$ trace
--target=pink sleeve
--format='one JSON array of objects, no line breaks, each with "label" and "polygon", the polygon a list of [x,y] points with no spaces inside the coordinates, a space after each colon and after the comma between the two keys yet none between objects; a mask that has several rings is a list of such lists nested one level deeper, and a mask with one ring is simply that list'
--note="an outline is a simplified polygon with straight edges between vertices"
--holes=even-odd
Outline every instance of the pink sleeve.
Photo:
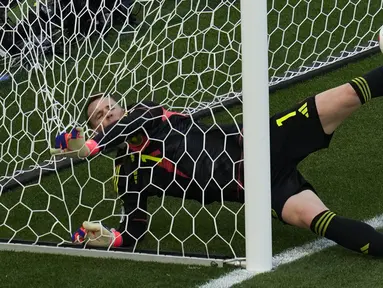
[{"label": "pink sleeve", "polygon": [[114,244],[113,242],[113,247],[118,247],[122,246],[123,242],[123,239],[120,232],[113,229],[112,231],[115,237]]},{"label": "pink sleeve", "polygon": [[91,153],[87,156],[92,156],[96,155],[99,151],[100,153],[100,147],[99,149],[98,144],[95,140],[91,139],[85,142],[85,144],[88,148],[90,152]]}]

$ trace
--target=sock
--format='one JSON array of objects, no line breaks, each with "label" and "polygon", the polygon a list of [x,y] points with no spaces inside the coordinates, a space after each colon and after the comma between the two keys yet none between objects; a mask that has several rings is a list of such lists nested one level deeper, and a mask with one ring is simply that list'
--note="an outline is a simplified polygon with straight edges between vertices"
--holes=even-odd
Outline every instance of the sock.
[{"label": "sock", "polygon": [[320,213],[312,221],[310,229],[316,234],[327,238],[348,249],[361,253],[376,256],[383,256],[383,235],[367,224],[363,222],[350,219],[339,216],[328,210]]},{"label": "sock", "polygon": [[383,96],[383,66],[373,70],[362,76],[353,79],[349,82],[352,86],[356,92],[362,104],[363,104],[371,99],[376,97]]}]

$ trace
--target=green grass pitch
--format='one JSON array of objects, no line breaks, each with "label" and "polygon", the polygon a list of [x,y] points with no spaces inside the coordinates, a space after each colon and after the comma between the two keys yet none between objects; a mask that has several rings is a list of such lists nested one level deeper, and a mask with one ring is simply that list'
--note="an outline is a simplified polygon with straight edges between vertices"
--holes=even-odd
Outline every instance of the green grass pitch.
[{"label": "green grass pitch", "polygon": [[[31,135],[36,135],[36,139],[45,139],[45,134],[41,130],[43,119],[33,109],[36,104],[35,93],[45,78],[51,87],[56,87],[57,101],[65,102],[66,89],[76,92],[115,87],[120,91],[129,90],[134,77],[127,72],[135,69],[134,88],[126,95],[128,99],[141,99],[149,96],[173,106],[194,105],[196,101],[210,101],[209,93],[194,93],[201,84],[213,95],[225,93],[231,84],[240,90],[240,62],[232,52],[222,58],[220,72],[205,74],[200,84],[190,68],[194,60],[201,64],[195,66],[202,71],[209,63],[208,52],[182,59],[185,74],[192,76],[172,81],[177,72],[177,66],[170,56],[182,57],[187,39],[176,41],[175,47],[167,46],[178,35],[179,19],[174,18],[168,36],[162,33],[165,23],[157,22],[152,31],[157,35],[156,44],[141,50],[133,48],[128,56],[121,49],[103,48],[106,53],[98,53],[102,49],[97,46],[91,59],[84,59],[79,62],[81,81],[77,78],[77,71],[68,69],[65,81],[55,78],[64,66],[55,67],[45,75],[34,73],[30,79],[24,73],[17,73],[17,96],[8,93],[15,90],[14,83],[2,84],[1,113],[8,116],[0,127],[0,136],[12,132],[13,138],[1,142],[0,176],[47,158],[43,152],[47,144],[39,141],[35,147],[36,153],[30,154]],[[109,217],[115,211],[111,180],[112,172],[112,157],[101,156],[85,165],[42,179],[40,183],[2,195],[0,201],[0,238],[12,237],[36,241],[35,232],[43,236],[38,240],[55,241],[69,240],[68,227],[75,228],[85,219],[102,219],[110,227],[117,225],[118,217]],[[325,203],[338,214],[359,219],[367,219],[381,213],[381,188],[382,170],[380,130],[381,130],[383,102],[379,98],[366,105],[347,120],[335,134],[330,149],[312,155],[301,164],[301,170],[314,186]],[[193,287],[234,269],[229,267],[223,269],[191,266],[83,258],[22,253],[0,252],[0,287],[102,287],[109,285],[135,287]],[[348,252],[337,246],[318,254],[281,267],[272,273],[258,276],[240,285],[245,287],[378,287],[382,261]],[[163,250],[181,251],[181,244],[177,239],[186,239],[183,244],[186,251],[204,253],[206,248],[196,237],[187,238],[192,228],[192,218],[181,208],[181,200],[169,198],[161,199],[155,198],[150,201],[149,211],[153,213],[151,230],[154,236],[146,237],[139,247],[156,250],[159,238]],[[225,203],[226,209],[221,210],[218,204],[210,205],[200,212],[201,205],[189,200],[184,206],[195,218],[198,234],[204,242],[213,239],[208,245],[209,253],[231,254],[227,243],[235,233],[233,212],[239,214],[238,231],[244,232],[243,210],[240,205]],[[270,114],[280,111],[304,98],[347,81],[381,64],[383,56],[378,55],[270,95]],[[316,238],[311,233],[283,225],[273,220],[273,254],[278,253],[290,247],[298,246]],[[204,39],[195,36],[197,44],[206,41],[205,46],[212,50],[219,36],[222,46],[228,41],[213,31]],[[244,256],[244,240],[237,235],[233,241],[233,249],[238,256]],[[69,110],[79,115],[73,104],[84,105],[83,100],[74,97],[69,99]],[[189,17],[190,1],[186,1],[177,12],[184,17]],[[146,87],[145,76],[149,73],[157,84],[152,92]],[[211,18],[208,13],[198,19],[201,30],[209,25]],[[164,51],[164,63],[158,61],[153,51],[162,47],[167,47]],[[112,74],[119,70],[118,62],[124,63],[124,72],[116,82]],[[323,19],[319,16],[313,34],[321,35]],[[218,230],[223,239],[214,236],[214,222],[209,213],[217,217]],[[295,1],[288,2],[299,11],[305,11],[306,6]],[[298,51],[290,46],[287,57],[296,58]],[[190,16],[188,29],[195,29],[197,19]],[[145,65],[137,66],[142,51],[148,55],[144,60]],[[220,122],[231,121],[227,114],[216,115]],[[302,23],[299,37],[306,37],[309,32]],[[226,33],[235,33],[232,26],[220,24]],[[121,46],[127,50],[131,39],[128,34]],[[164,5],[164,13],[173,9],[175,3]],[[39,109],[44,109],[44,98],[37,98]],[[367,7],[360,4],[358,11],[364,16]],[[326,32],[319,42],[319,46],[327,43]],[[234,23],[239,16],[234,10],[230,17]],[[283,52],[274,55],[283,64]],[[173,96],[193,94],[176,101]],[[271,13],[269,26],[278,20]],[[104,76],[95,80],[89,76],[93,73]],[[224,73],[234,75],[229,84]],[[163,85],[161,79],[173,83],[168,87]],[[336,9],[331,21],[340,18]],[[218,10],[222,20],[227,10]],[[320,11],[322,7],[311,6],[312,11]],[[339,1],[338,7],[347,6],[345,1]],[[331,3],[322,9],[332,11]],[[271,45],[277,45],[278,39],[271,39]],[[103,63],[110,63],[108,73]],[[70,68],[73,63],[69,60],[65,67]],[[279,18],[285,21],[289,12]],[[219,1],[210,1],[211,5],[218,5]],[[172,224],[172,235],[167,234]],[[233,109],[234,116],[241,112]],[[107,60],[108,52],[114,54]],[[13,133],[20,130],[29,133]],[[57,217],[63,225],[57,224]]]}]

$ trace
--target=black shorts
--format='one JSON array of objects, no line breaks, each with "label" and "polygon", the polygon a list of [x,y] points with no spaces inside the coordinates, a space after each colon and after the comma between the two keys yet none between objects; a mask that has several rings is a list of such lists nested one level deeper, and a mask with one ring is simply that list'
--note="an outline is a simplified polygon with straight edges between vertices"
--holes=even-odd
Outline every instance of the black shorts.
[{"label": "black shorts", "polygon": [[312,153],[323,148],[327,148],[331,140],[332,136],[324,133],[318,114],[315,101],[315,95],[299,103],[290,109],[277,114],[270,118],[270,138],[271,160],[271,195],[272,211],[273,217],[278,218],[282,221],[282,209],[288,198],[306,189],[309,189],[315,192],[313,186],[307,181],[306,181],[297,168],[298,163]]}]

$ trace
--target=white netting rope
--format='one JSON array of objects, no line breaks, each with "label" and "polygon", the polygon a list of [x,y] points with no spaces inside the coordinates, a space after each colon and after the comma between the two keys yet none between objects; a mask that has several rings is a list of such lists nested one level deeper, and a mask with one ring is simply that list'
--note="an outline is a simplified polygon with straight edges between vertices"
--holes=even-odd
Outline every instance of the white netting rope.
[{"label": "white netting rope", "polygon": [[[95,92],[106,91],[118,96],[123,107],[142,100],[151,100],[162,104],[169,109],[190,114],[222,105],[224,115],[208,120],[215,124],[241,122],[241,112],[224,107],[223,102],[241,97],[241,38],[239,1],[196,0],[168,1],[161,0],[72,1],[66,0],[46,1],[33,1],[1,1],[5,6],[0,7],[1,34],[0,41],[0,79],[4,80],[0,102],[0,135],[5,135],[0,142],[0,183],[6,185],[36,170],[54,170],[62,161],[53,162],[49,156],[48,149],[57,133],[85,123],[84,112],[87,97]],[[271,86],[374,47],[382,3],[370,1],[339,2],[286,0],[270,2],[268,14],[269,22],[269,70]],[[109,192],[114,173],[112,155],[102,155],[79,166],[35,180],[30,184],[22,184],[14,191],[0,195],[0,238],[69,243],[68,235],[85,219],[105,221],[109,225],[113,225],[120,214],[115,194]],[[184,200],[168,200],[164,197],[150,204],[149,230],[144,244],[156,250],[177,249],[183,253],[194,252],[243,255],[243,206],[224,203],[210,206],[194,204]],[[160,217],[169,226],[163,229],[155,228],[161,225]]]}]

